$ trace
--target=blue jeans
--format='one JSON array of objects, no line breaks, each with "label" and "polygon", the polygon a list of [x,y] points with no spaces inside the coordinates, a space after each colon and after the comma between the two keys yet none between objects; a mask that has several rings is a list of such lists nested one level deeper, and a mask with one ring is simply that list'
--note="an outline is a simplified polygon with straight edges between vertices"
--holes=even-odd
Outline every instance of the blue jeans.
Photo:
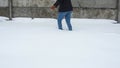
[{"label": "blue jeans", "polygon": [[65,18],[66,22],[69,30],[72,30],[72,26],[70,21],[71,17],[71,15],[72,11],[67,11],[69,12],[59,12],[58,17],[58,28],[61,29],[62,29],[62,21],[65,16]]}]

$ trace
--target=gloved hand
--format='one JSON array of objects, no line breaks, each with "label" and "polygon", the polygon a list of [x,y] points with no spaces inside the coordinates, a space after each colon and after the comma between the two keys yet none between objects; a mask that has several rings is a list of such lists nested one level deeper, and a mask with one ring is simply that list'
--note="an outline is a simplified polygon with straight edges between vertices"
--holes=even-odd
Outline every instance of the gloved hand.
[{"label": "gloved hand", "polygon": [[53,6],[51,6],[51,9],[54,10],[56,8],[53,4]]}]

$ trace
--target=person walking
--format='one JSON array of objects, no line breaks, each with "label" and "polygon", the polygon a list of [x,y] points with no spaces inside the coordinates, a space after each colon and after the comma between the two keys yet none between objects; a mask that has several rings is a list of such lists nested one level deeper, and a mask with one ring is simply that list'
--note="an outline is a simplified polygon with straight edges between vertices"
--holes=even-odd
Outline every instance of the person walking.
[{"label": "person walking", "polygon": [[73,9],[72,5],[71,0],[56,0],[56,2],[52,5],[54,6],[51,6],[52,11],[53,10],[59,6],[58,15],[58,20],[57,18],[58,24],[58,29],[63,30],[62,26],[62,22],[63,18],[65,18],[67,26],[70,32],[71,30],[72,32],[72,27],[71,23],[70,19],[71,21],[71,14],[73,10]]}]

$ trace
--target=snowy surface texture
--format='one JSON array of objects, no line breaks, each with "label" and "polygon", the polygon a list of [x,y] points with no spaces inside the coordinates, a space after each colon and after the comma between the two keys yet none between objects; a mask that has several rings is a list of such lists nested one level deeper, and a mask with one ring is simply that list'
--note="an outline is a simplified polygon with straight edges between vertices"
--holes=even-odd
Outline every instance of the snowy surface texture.
[{"label": "snowy surface texture", "polygon": [[7,21],[5,20],[9,18],[1,17],[0,18],[0,68],[120,68],[120,24],[112,24],[117,22],[112,20],[100,19],[72,19],[73,31],[68,31],[65,21],[63,19],[63,26],[64,30],[62,31],[58,30],[57,27],[57,21],[56,19],[46,18],[37,18],[33,19],[29,18],[15,18],[14,17],[12,21]]}]

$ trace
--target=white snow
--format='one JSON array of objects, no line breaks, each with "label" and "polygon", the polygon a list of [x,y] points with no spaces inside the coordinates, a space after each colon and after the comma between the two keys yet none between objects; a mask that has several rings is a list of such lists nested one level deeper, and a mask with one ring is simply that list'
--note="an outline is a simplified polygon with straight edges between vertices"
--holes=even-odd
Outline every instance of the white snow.
[{"label": "white snow", "polygon": [[73,31],[68,31],[65,21],[63,21],[63,26],[64,30],[62,31],[57,29],[57,21],[56,19],[48,18],[33,18],[35,19],[28,18],[18,17],[20,18],[15,18],[14,17],[12,21],[4,21],[7,19],[4,19],[0,18],[0,68],[120,68],[120,24],[112,24],[117,22],[113,20],[99,19],[80,19],[74,18],[72,19]]},{"label": "white snow", "polygon": [[0,16],[0,22],[2,22],[10,19],[8,17]]}]

